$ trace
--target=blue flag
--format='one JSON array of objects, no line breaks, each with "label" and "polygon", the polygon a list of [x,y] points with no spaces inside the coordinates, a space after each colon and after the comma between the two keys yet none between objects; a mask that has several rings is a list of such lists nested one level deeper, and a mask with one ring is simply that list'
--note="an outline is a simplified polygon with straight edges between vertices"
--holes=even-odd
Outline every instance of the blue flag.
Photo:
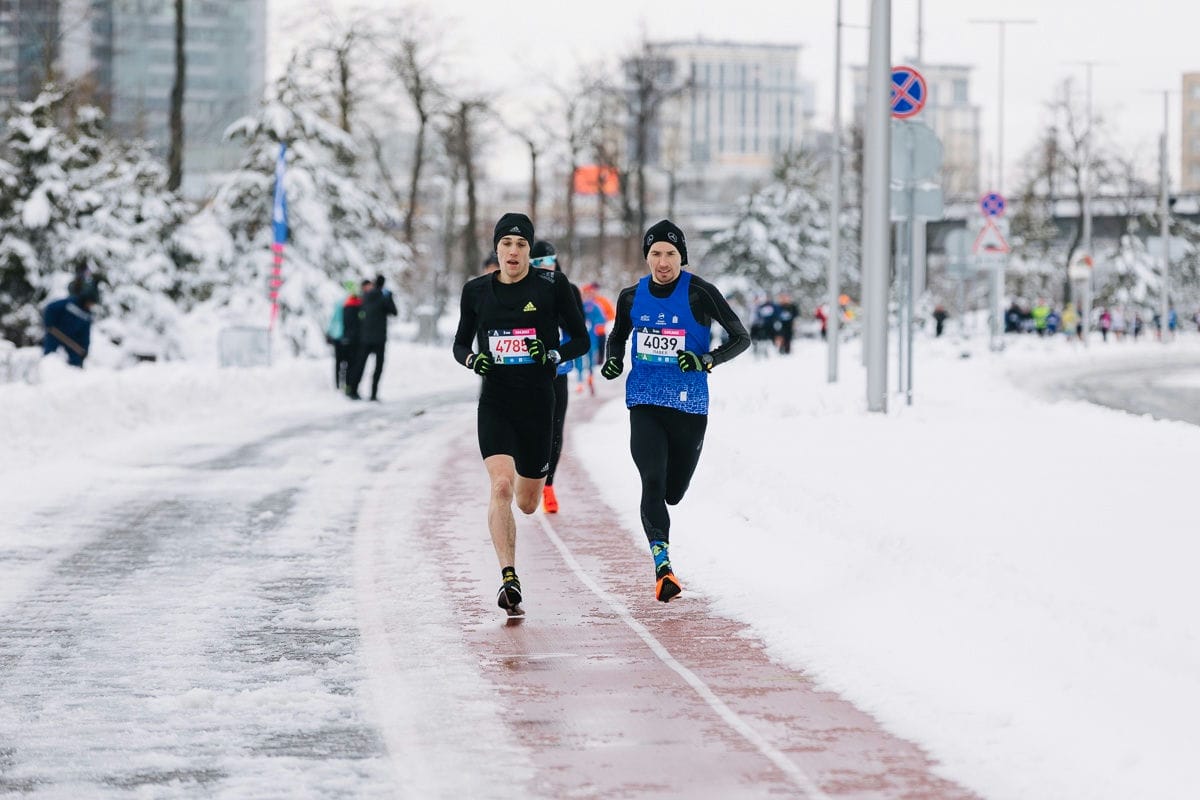
[{"label": "blue flag", "polygon": [[286,144],[281,143],[276,167],[275,178],[273,213],[274,243],[281,246],[286,242],[288,234],[287,207],[286,194],[284,186]]}]

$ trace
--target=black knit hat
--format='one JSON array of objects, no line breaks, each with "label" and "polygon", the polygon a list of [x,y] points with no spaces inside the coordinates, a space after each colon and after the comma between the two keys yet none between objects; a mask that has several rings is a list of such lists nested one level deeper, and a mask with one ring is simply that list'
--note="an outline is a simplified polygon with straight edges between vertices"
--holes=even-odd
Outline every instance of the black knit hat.
[{"label": "black knit hat", "polygon": [[556,255],[556,249],[553,244],[545,240],[538,240],[531,245],[530,255],[531,259],[543,257],[551,255]]},{"label": "black knit hat", "polygon": [[493,248],[497,245],[501,238],[508,235],[518,235],[523,237],[531,246],[535,240],[533,222],[524,214],[512,212],[508,212],[501,217],[495,226],[493,238]]},{"label": "black knit hat", "polygon": [[643,242],[643,253],[644,257],[648,256],[649,251],[653,243],[660,241],[667,241],[679,251],[681,258],[681,265],[686,266],[688,262],[686,243],[683,231],[671,221],[665,219],[656,223],[647,230]]}]

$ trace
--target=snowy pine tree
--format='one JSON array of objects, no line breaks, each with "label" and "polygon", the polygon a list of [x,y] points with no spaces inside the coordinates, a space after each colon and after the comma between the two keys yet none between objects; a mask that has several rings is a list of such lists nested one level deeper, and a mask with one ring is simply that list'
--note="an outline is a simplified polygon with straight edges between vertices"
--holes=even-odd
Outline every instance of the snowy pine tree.
[{"label": "snowy pine tree", "polygon": [[40,308],[48,300],[64,295],[74,275],[87,273],[101,285],[103,303],[95,309],[98,322],[92,338],[133,350],[168,356],[176,352],[178,280],[170,249],[172,234],[186,213],[185,205],[165,190],[166,173],[141,145],[106,141],[102,131],[103,117],[96,108],[80,107],[69,130],[55,123],[64,116],[65,93],[48,90],[32,102],[15,105],[0,143],[0,151],[6,158],[0,172],[0,334],[19,344],[32,344],[41,337]]},{"label": "snowy pine tree", "polygon": [[22,346],[40,340],[40,307],[52,294],[62,294],[73,272],[62,256],[62,240],[76,224],[78,216],[72,193],[71,171],[93,164],[100,150],[99,140],[75,139],[57,124],[65,97],[61,91],[47,90],[32,101],[12,105],[4,128],[0,133],[0,319],[0,335]]},{"label": "snowy pine tree", "polygon": [[320,107],[298,87],[294,62],[258,115],[234,122],[226,134],[245,143],[246,151],[240,169],[221,184],[212,203],[182,231],[181,243],[198,265],[190,292],[204,299],[200,306],[221,324],[266,326],[270,317],[269,283],[272,271],[272,209],[276,162],[281,142],[287,145],[286,187],[290,235],[285,250],[277,331],[292,353],[324,354],[324,329],[335,302],[344,297],[343,282],[383,274],[395,288],[411,266],[406,250],[390,232],[389,204],[356,175],[357,150],[350,136],[322,116]]},{"label": "snowy pine tree", "polygon": [[[735,220],[730,226],[714,235],[707,258],[709,271],[752,294],[790,292],[802,306],[813,307],[825,302],[829,248],[829,204],[828,175],[824,165],[810,155],[788,155],[780,164],[771,183],[739,201]],[[856,212],[843,210],[841,253],[843,289],[848,289],[859,281],[856,257],[857,241],[852,224]]]}]

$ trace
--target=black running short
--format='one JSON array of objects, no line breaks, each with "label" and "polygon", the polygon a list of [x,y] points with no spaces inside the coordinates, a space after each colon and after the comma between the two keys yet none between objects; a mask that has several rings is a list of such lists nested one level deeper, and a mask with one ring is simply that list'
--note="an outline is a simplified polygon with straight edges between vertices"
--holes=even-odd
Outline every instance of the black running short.
[{"label": "black running short", "polygon": [[478,410],[478,437],[481,455],[485,459],[494,455],[509,455],[514,458],[517,475],[537,480],[546,476],[549,470],[553,436],[554,395],[553,384],[547,380],[544,386],[499,392],[484,392],[480,398]]}]

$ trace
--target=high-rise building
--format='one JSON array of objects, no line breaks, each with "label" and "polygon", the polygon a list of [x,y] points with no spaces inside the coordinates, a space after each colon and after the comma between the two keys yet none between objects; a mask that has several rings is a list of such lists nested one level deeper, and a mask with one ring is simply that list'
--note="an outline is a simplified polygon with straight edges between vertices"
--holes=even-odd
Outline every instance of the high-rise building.
[{"label": "high-rise building", "polygon": [[[927,100],[922,111],[913,119],[930,127],[943,145],[943,162],[939,180],[947,200],[958,199],[973,199],[980,195],[980,164],[981,160],[980,107],[970,101],[970,66],[926,63],[916,67],[926,82]],[[865,115],[867,82],[865,67],[853,66],[852,71],[854,121],[861,126]]]},{"label": "high-rise building", "polygon": [[[200,191],[204,176],[236,167],[237,148],[223,141],[224,130],[235,120],[256,110],[261,99],[265,77],[266,0],[190,0],[186,5],[186,74],[184,114],[184,167],[190,190]],[[100,95],[106,97],[112,130],[120,136],[146,139],[165,157],[169,144],[169,102],[175,74],[174,29],[174,3],[170,0],[93,0],[92,50]]]},{"label": "high-rise building", "polygon": [[1183,73],[1182,80],[1181,121],[1181,167],[1180,174],[1182,191],[1190,192],[1200,191],[1200,72]]},{"label": "high-rise building", "polygon": [[60,48],[59,0],[0,0],[0,101],[28,100],[34,97],[49,78],[53,77]]},{"label": "high-rise building", "polygon": [[[33,98],[50,77],[74,84],[81,99],[97,104],[107,113],[110,130],[119,137],[145,139],[164,159],[169,147],[170,96],[175,77],[174,0],[0,0],[0,100]],[[238,147],[222,141],[224,130],[235,120],[258,109],[265,80],[266,0],[187,0],[185,22],[186,81],[184,111],[184,153],[185,191],[195,195],[203,191],[207,178],[236,166]]]},{"label": "high-rise building", "polygon": [[698,40],[649,43],[648,51],[660,66],[660,82],[679,90],[663,103],[649,150],[649,162],[682,176],[685,181],[738,178],[757,179],[768,176],[779,155],[798,148],[815,112],[813,85],[799,76],[799,45],[746,43]]}]

